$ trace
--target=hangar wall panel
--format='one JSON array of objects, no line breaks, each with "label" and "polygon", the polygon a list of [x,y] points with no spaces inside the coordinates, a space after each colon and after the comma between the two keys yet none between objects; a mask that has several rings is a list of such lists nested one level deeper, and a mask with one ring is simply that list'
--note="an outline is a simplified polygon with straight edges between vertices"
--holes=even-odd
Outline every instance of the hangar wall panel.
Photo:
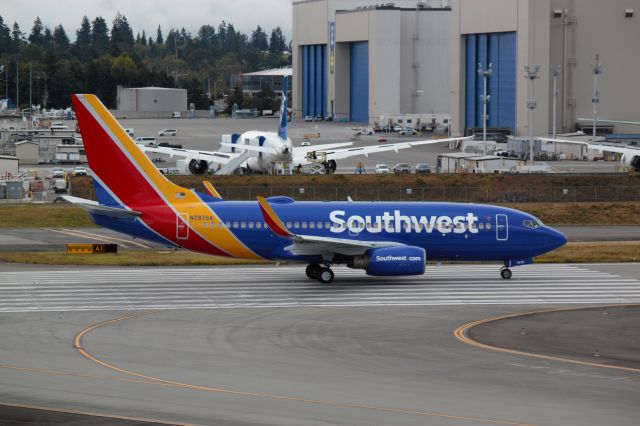
[{"label": "hangar wall panel", "polygon": [[368,42],[355,42],[351,43],[350,62],[350,117],[351,121],[362,122],[368,122],[369,116],[368,112],[369,100],[369,49]]},{"label": "hangar wall panel", "polygon": [[303,116],[320,116],[325,117],[327,112],[326,108],[327,90],[327,77],[326,72],[327,68],[326,45],[306,45],[301,47],[302,65],[302,110]]},{"label": "hangar wall panel", "polygon": [[502,33],[478,34],[469,34],[465,36],[465,73],[466,77],[465,88],[465,128],[482,127],[482,117],[483,107],[480,97],[483,93],[483,77],[477,73],[478,62],[486,69],[491,62],[493,69],[492,75],[488,78],[487,91],[490,98],[488,109],[489,119],[487,123],[488,127],[510,128],[515,131],[516,118],[516,32],[503,32]]}]

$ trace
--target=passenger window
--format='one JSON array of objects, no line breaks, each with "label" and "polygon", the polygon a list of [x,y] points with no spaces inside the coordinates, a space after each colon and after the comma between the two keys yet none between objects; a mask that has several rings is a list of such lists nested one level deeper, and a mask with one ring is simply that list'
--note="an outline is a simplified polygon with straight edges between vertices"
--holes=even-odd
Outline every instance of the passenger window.
[{"label": "passenger window", "polygon": [[286,224],[287,228],[291,228],[292,226],[292,222],[287,222]]},{"label": "passenger window", "polygon": [[256,224],[256,228],[261,229],[262,227],[262,222],[257,222]]},{"label": "passenger window", "polygon": [[483,230],[484,228],[484,223],[479,223],[478,226],[480,230]]},{"label": "passenger window", "polygon": [[303,229],[306,229],[307,227],[307,222],[302,222],[301,224]]},{"label": "passenger window", "polygon": [[295,222],[294,224],[294,228],[296,228],[296,229],[300,227],[300,226],[299,222]]},{"label": "passenger window", "polygon": [[208,225],[207,222],[203,222],[202,225],[203,228],[207,228]]},{"label": "passenger window", "polygon": [[233,222],[233,228],[236,229],[238,228],[238,222]]},{"label": "passenger window", "polygon": [[487,223],[485,227],[487,231],[488,230],[491,230],[492,226],[491,223]]},{"label": "passenger window", "polygon": [[318,229],[322,229],[323,227],[323,223],[321,222],[317,222],[317,227]]},{"label": "passenger window", "polygon": [[246,228],[246,222],[241,222],[241,228],[244,229]]},{"label": "passenger window", "polygon": [[231,227],[231,223],[230,222],[226,222],[226,227],[229,228]]},{"label": "passenger window", "polygon": [[331,225],[330,222],[325,222],[325,227],[326,229],[330,229]]},{"label": "passenger window", "polygon": [[315,228],[315,222],[310,222],[309,225],[310,228],[313,229]]},{"label": "passenger window", "polygon": [[249,222],[248,225],[249,229],[253,229],[254,227],[254,222]]}]

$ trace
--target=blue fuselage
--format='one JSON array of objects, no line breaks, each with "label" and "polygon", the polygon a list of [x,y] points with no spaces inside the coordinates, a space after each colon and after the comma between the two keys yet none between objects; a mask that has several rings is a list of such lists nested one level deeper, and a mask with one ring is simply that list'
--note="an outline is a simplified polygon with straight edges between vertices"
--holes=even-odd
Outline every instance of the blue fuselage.
[{"label": "blue fuselage", "polygon": [[[512,209],[490,205],[458,203],[423,202],[298,202],[282,197],[274,197],[268,200],[274,211],[291,233],[298,235],[315,236],[364,241],[386,241],[424,248],[429,260],[479,261],[486,260],[507,261],[532,258],[552,250],[564,244],[567,239],[559,232],[544,225],[532,215]],[[231,233],[250,250],[265,259],[310,261],[321,260],[319,256],[295,256],[286,249],[293,243],[290,239],[277,236],[266,224],[257,202],[239,202],[214,200],[204,194],[199,196],[210,208],[213,217],[189,215],[190,232],[198,232],[214,225],[212,218],[216,216]],[[94,216],[97,224],[128,234],[172,245],[177,245],[151,232],[137,219],[117,219]],[[337,255],[335,262],[348,262],[348,256]]]}]

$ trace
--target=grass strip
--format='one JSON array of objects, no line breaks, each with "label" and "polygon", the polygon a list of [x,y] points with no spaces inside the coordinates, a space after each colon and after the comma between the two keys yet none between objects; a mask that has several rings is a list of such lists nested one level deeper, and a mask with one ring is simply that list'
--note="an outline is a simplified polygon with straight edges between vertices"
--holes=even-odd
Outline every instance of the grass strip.
[{"label": "grass strip", "polygon": [[[232,259],[182,251],[146,251],[140,250],[130,251],[124,250],[116,254],[68,254],[64,252],[0,252],[0,261],[19,263],[59,265],[114,266],[197,266],[240,265],[269,264],[273,262]],[[553,263],[640,262],[640,242],[605,242],[601,243],[569,243],[563,247],[535,259],[536,263]]]},{"label": "grass strip", "polygon": [[22,263],[56,265],[128,266],[160,266],[235,265],[266,264],[270,262],[262,261],[233,259],[183,251],[172,251],[122,250],[118,253],[92,254],[68,254],[64,252],[0,252],[0,261],[16,263]]}]

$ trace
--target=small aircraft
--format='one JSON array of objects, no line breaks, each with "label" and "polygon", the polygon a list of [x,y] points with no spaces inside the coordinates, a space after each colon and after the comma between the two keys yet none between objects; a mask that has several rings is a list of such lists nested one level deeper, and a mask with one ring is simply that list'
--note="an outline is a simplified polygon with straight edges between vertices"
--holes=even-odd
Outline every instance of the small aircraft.
[{"label": "small aircraft", "polygon": [[532,258],[565,244],[566,237],[529,214],[504,207],[476,204],[432,202],[297,202],[288,197],[273,197],[241,202],[224,200],[211,184],[205,181],[208,194],[180,187],[163,176],[95,95],[73,95],[73,103],[94,182],[98,202],[69,196],[65,199],[88,210],[96,224],[133,236],[188,250],[213,255],[246,259],[267,259],[307,263],[306,276],[328,284],[335,278],[331,266],[337,264],[364,270],[371,276],[399,276],[424,274],[427,260],[484,261],[502,261],[501,277],[508,280],[512,275],[510,267],[532,263]]},{"label": "small aircraft", "polygon": [[[288,135],[287,104],[288,78],[284,78],[279,123],[278,132],[250,131],[241,134],[223,135],[222,147],[221,151],[203,151],[162,147],[141,147],[145,153],[162,154],[184,158],[187,172],[197,175],[203,174],[211,169],[218,175],[230,174],[240,167],[255,173],[267,173],[275,162],[290,162],[294,167],[312,164],[322,164],[326,172],[335,172],[338,160],[360,155],[368,155],[374,153],[407,149],[415,146],[444,143],[472,138],[473,137],[415,141],[346,148],[353,145],[353,142],[341,142],[300,147],[294,146]],[[217,170],[213,169],[219,164],[223,166]]]},{"label": "small aircraft", "polygon": [[622,165],[633,168],[636,172],[640,172],[640,149],[632,147],[615,146],[611,145],[566,139],[538,138],[541,142],[552,143],[556,142],[565,143],[570,143],[584,145],[590,150],[594,150],[600,153],[605,152],[621,153],[620,160]]}]

